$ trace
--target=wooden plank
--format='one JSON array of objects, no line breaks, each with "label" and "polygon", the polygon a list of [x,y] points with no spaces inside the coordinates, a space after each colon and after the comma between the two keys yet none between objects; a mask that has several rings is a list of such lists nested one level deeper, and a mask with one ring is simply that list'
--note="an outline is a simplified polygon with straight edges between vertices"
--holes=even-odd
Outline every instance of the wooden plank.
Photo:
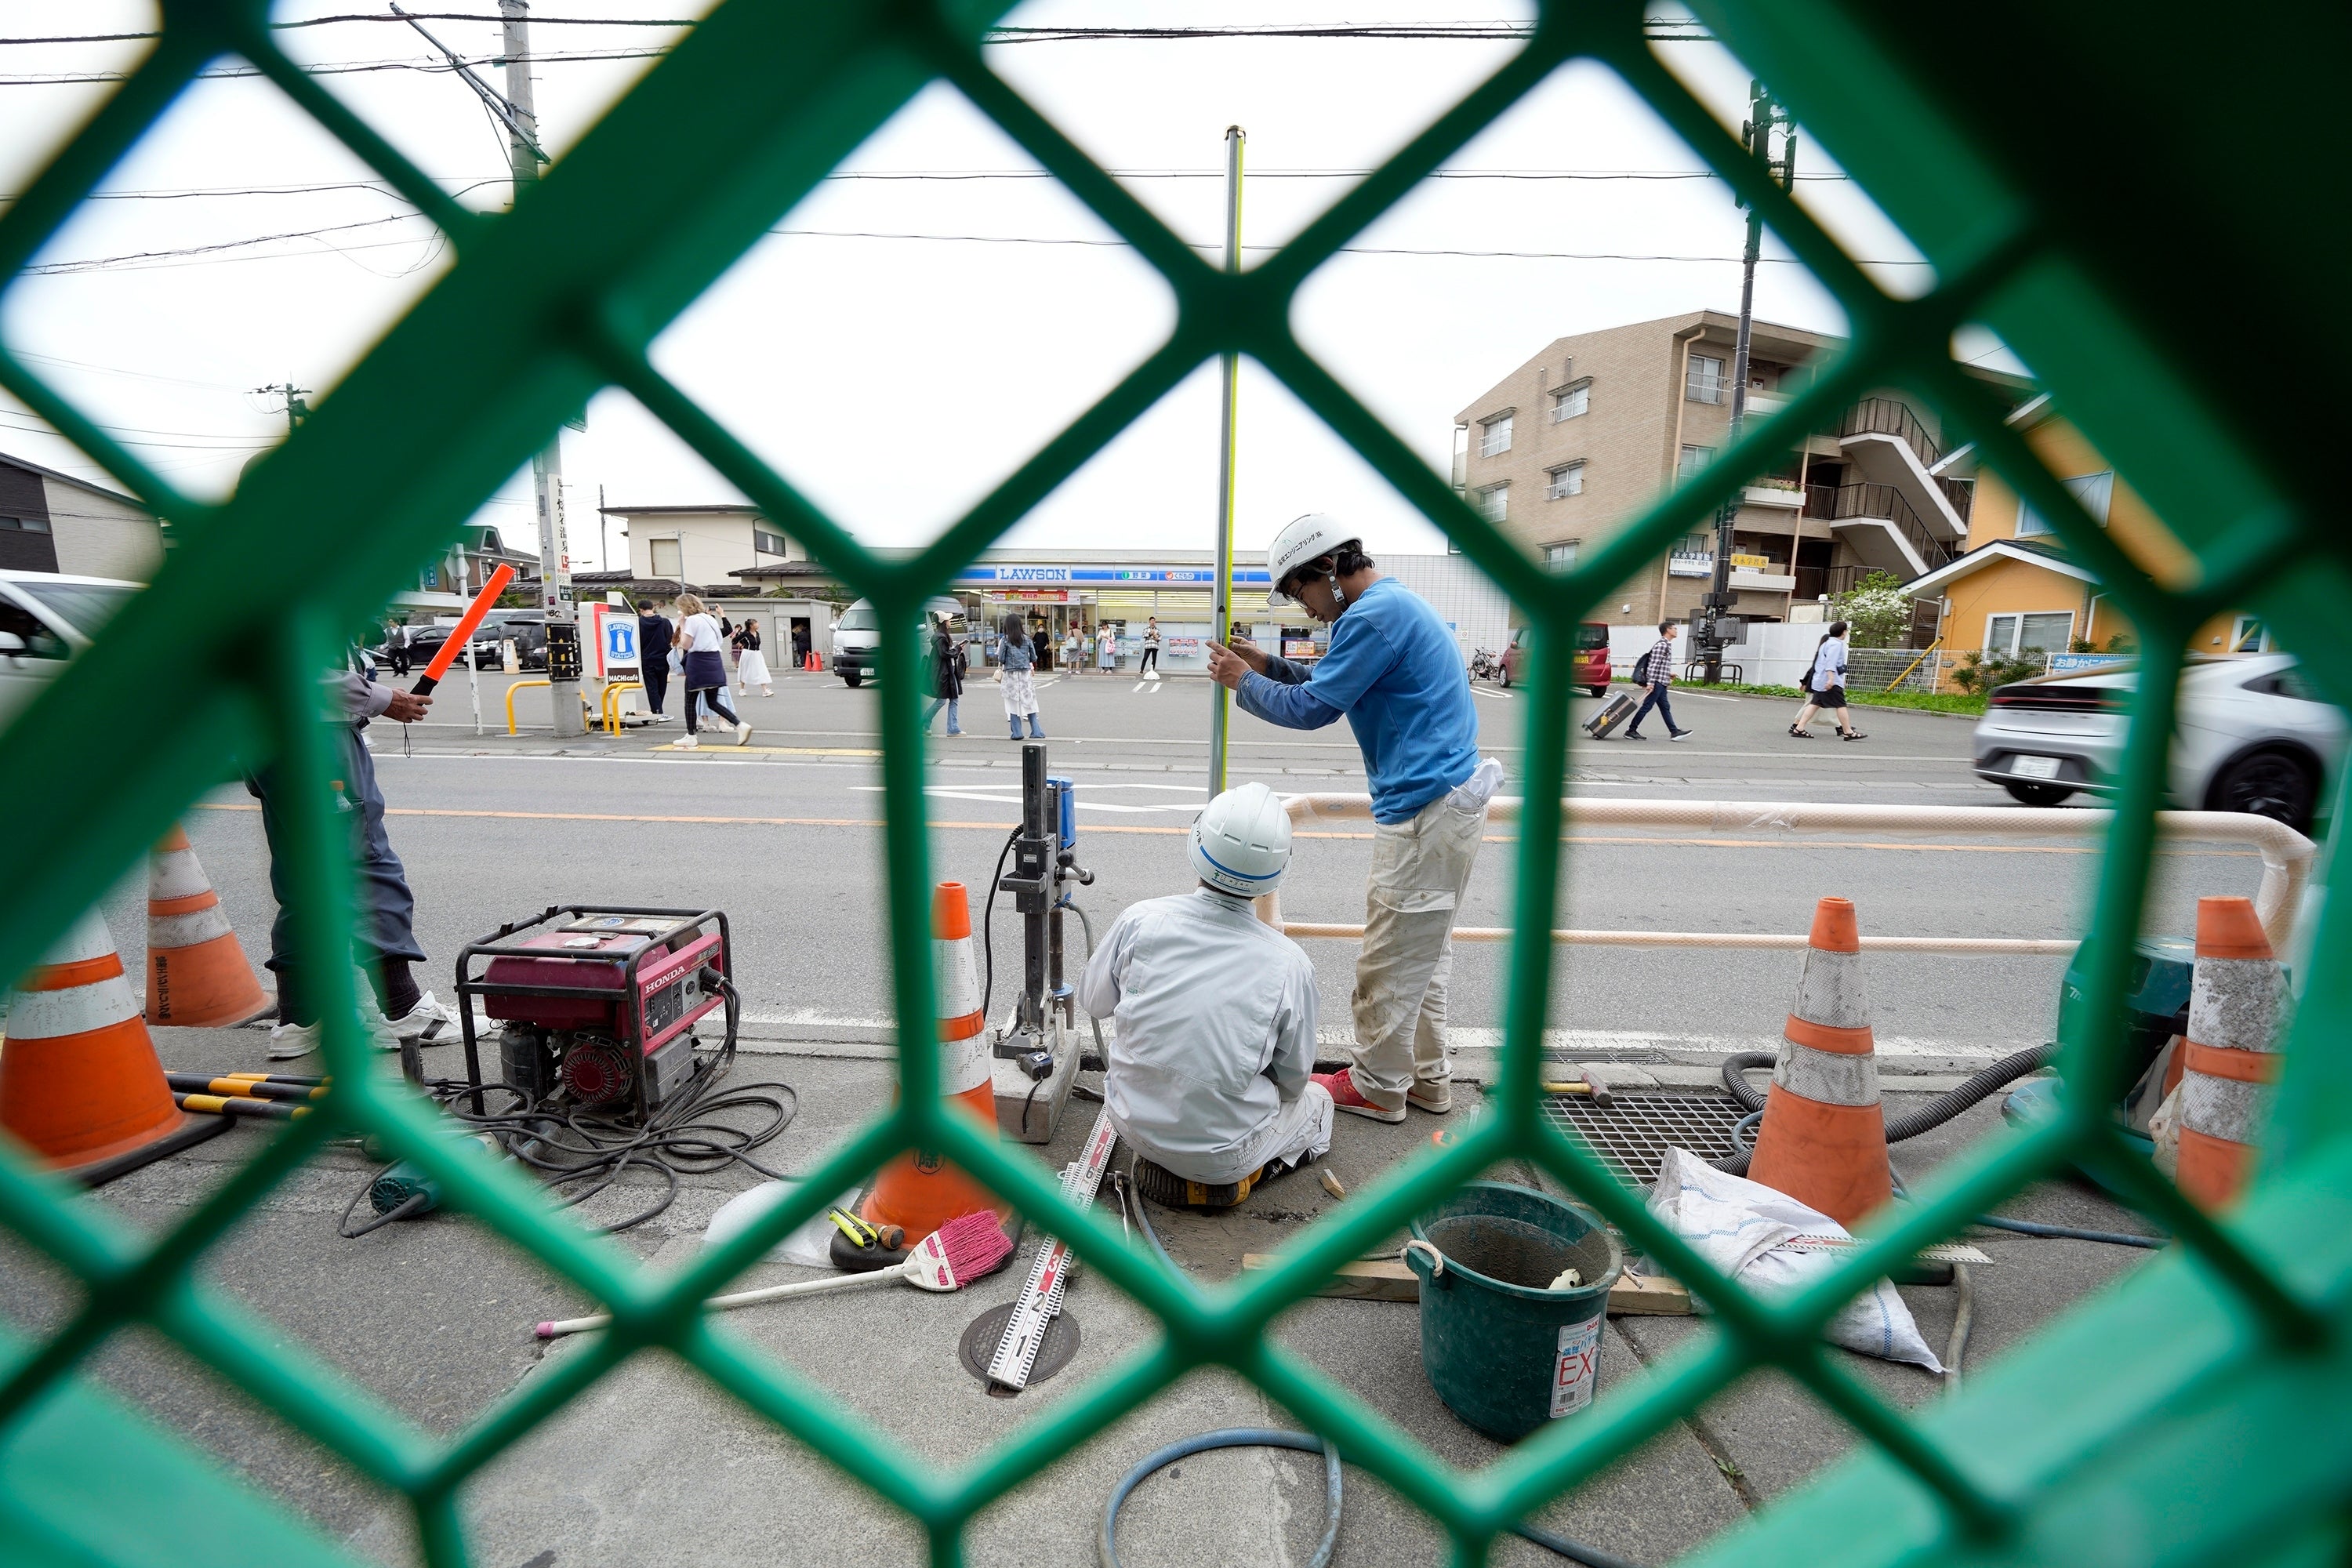
[{"label": "wooden plank", "polygon": [[[1419,1279],[1402,1259],[1355,1260],[1345,1264],[1316,1293],[1321,1297],[1405,1302],[1419,1301]],[[1688,1291],[1677,1281],[1663,1276],[1621,1276],[1611,1289],[1608,1311],[1619,1315],[1689,1315],[1693,1310]],[[1271,1268],[1282,1261],[1277,1255],[1245,1253],[1242,1265],[1245,1270]]]}]

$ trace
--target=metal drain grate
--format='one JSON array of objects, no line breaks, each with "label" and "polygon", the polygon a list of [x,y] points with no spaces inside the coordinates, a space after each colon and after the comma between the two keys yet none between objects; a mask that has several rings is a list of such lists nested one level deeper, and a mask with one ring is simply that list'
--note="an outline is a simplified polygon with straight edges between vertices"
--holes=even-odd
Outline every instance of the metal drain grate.
[{"label": "metal drain grate", "polygon": [[1654,1182],[1666,1147],[1681,1147],[1708,1161],[1738,1152],[1730,1130],[1747,1112],[1727,1096],[1717,1094],[1617,1091],[1604,1107],[1577,1096],[1546,1096],[1541,1110],[1551,1122],[1584,1144],[1621,1181],[1631,1186],[1646,1186]]}]

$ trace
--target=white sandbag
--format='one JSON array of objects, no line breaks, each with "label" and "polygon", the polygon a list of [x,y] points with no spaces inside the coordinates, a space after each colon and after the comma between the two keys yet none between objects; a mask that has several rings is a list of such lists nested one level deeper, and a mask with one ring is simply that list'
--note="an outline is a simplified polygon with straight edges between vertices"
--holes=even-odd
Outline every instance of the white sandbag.
[{"label": "white sandbag", "polygon": [[[1851,1235],[1835,1221],[1769,1186],[1718,1171],[1685,1150],[1668,1149],[1647,1203],[1650,1212],[1708,1262],[1768,1302],[1794,1296],[1844,1262],[1836,1251],[1798,1251],[1782,1245],[1800,1236],[1844,1238]],[[1942,1373],[1939,1360],[1922,1339],[1909,1310],[1890,1281],[1884,1279],[1847,1304],[1824,1327],[1825,1337],[1846,1349]]]},{"label": "white sandbag", "polygon": [[[720,1245],[745,1232],[785,1199],[794,1184],[770,1180],[729,1198],[712,1215],[702,1242],[707,1247]],[[834,1226],[822,1209],[786,1236],[767,1254],[767,1259],[823,1268],[833,1267],[829,1250]],[[845,1206],[855,1200],[855,1192],[843,1194],[834,1206]]]},{"label": "white sandbag", "polygon": [[2149,1121],[2147,1130],[2153,1142],[2152,1162],[2158,1171],[2169,1179],[2177,1180],[2179,1152],[2179,1138],[2182,1096],[2186,1082],[2185,1077],[2183,1083],[2176,1086],[2164,1099]]}]

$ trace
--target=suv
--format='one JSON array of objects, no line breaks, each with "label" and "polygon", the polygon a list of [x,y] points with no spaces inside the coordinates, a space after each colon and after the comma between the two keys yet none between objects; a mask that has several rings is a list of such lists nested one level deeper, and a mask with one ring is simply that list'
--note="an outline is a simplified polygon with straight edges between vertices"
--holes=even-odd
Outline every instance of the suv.
[{"label": "suv", "polygon": [[0,571],[0,724],[29,703],[69,659],[91,643],[99,631],[143,586],[136,582],[28,571]]},{"label": "suv", "polygon": [[[1609,626],[1601,622],[1583,622],[1578,626],[1576,661],[1571,677],[1572,682],[1584,688],[1588,695],[1597,699],[1604,696],[1611,680]],[[1526,678],[1525,662],[1529,654],[1532,634],[1528,626],[1513,627],[1497,678],[1497,685],[1507,687]]]},{"label": "suv", "polygon": [[[2271,654],[2192,659],[2180,677],[2175,734],[2168,765],[2168,801],[2176,807],[2244,812],[2271,817],[2308,833],[2326,780],[2344,753],[2347,720],[2308,683],[2292,655]],[[2080,791],[2102,795],[2116,791],[2137,675],[2137,666],[2117,666],[2083,674],[2045,677],[1997,688],[1974,733],[1975,773],[2028,805],[2055,806]]]}]

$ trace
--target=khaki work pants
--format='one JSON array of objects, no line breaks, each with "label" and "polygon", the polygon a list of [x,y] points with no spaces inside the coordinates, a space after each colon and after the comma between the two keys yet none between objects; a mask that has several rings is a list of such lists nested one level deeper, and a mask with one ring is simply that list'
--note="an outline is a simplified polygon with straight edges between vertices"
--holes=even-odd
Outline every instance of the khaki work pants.
[{"label": "khaki work pants", "polygon": [[1366,932],[1359,959],[1351,1005],[1356,1037],[1351,1073],[1357,1090],[1368,1100],[1387,1110],[1402,1109],[1413,1084],[1442,1089],[1451,1079],[1445,1019],[1453,927],[1482,840],[1486,807],[1463,811],[1442,795],[1406,823],[1375,825],[1373,864],[1367,899]]}]

